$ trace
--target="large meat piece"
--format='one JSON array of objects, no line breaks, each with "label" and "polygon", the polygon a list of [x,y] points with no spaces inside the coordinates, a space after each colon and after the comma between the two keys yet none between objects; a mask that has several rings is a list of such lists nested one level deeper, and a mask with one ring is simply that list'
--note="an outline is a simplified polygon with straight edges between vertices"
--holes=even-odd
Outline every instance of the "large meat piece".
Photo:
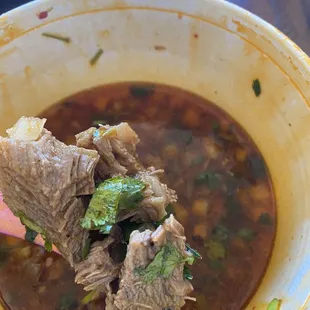
[{"label": "large meat piece", "polygon": [[148,230],[143,232],[135,231],[131,234],[127,255],[121,273],[120,287],[116,295],[109,294],[107,300],[107,310],[124,310],[128,309],[141,310],[149,309],[158,310],[169,309],[174,310],[178,310],[183,306],[188,295],[193,289],[189,281],[185,280],[183,276],[184,264],[190,255],[186,250],[184,230],[180,223],[171,215],[155,232]]},{"label": "large meat piece", "polygon": [[96,170],[103,179],[110,176],[132,174],[136,173],[140,168],[137,158],[136,147],[139,142],[139,139],[137,135],[127,123],[122,123],[116,126],[102,126],[97,129],[93,127],[77,135],[76,134],[77,146],[85,148],[97,150],[100,156],[100,160]]},{"label": "large meat piece", "polygon": [[75,269],[76,271],[76,283],[83,285],[85,290],[88,291],[96,290],[101,291],[106,291],[109,284],[115,279],[119,276],[120,271],[122,264],[115,262],[110,255],[109,250],[109,245],[110,247],[115,240],[111,237],[107,237],[104,241],[96,242],[92,245],[92,249],[87,257],[87,259],[77,265]]},{"label": "large meat piece", "polygon": [[43,128],[45,121],[35,118],[21,118],[15,126],[8,131],[9,138],[0,137],[0,189],[3,194],[5,202],[15,215],[19,216],[24,224],[42,234],[48,243],[53,242],[72,266],[82,260],[82,250],[89,233],[81,227],[80,220],[84,215],[86,209],[80,197],[93,194],[95,190],[94,177],[94,171],[99,159],[98,153],[93,150],[89,150],[73,146],[68,146],[57,140],[50,132]]}]

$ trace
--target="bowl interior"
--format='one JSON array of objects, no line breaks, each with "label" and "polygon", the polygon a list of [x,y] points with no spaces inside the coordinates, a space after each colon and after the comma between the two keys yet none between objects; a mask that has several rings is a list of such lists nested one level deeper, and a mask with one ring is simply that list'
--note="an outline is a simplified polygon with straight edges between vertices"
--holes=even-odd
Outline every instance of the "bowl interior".
[{"label": "bowl interior", "polygon": [[[144,81],[167,84],[188,90],[210,100],[225,110],[242,125],[255,141],[269,166],[274,186],[278,209],[278,228],[274,251],[271,262],[262,284],[247,309],[265,309],[266,303],[275,297],[284,299],[283,309],[298,309],[305,305],[309,293],[310,279],[310,256],[307,247],[310,240],[310,209],[308,203],[310,196],[307,185],[310,181],[310,113],[307,100],[310,96],[309,60],[295,45],[277,31],[257,18],[234,6],[221,1],[185,0],[146,1],[132,0],[105,1],[93,0],[51,0],[32,3],[0,17],[0,111],[1,115],[0,130],[1,134],[22,115],[36,115],[54,103],[72,94],[101,84],[128,81]],[[70,39],[70,45],[66,41],[45,37],[42,33],[50,33]],[[94,66],[89,62],[101,47],[103,54]],[[258,97],[252,86],[254,80],[260,80],[261,92]],[[39,13],[48,11],[47,17],[42,20]]]}]

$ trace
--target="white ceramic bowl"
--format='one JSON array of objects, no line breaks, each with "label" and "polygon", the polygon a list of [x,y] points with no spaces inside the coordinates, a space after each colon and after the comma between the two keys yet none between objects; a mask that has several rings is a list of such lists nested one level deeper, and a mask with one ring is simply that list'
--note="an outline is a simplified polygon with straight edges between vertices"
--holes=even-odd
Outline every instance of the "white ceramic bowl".
[{"label": "white ceramic bowl", "polygon": [[[30,3],[0,17],[0,133],[9,127],[22,115],[35,115],[59,100],[81,90],[105,83],[138,80],[163,83],[187,89],[212,101],[230,113],[247,131],[253,138],[267,161],[274,185],[278,209],[278,228],[274,252],[267,272],[259,289],[247,309],[266,309],[266,304],[275,297],[283,299],[283,310],[307,309],[310,287],[310,193],[308,189],[310,185],[310,61],[300,49],[279,31],[255,16],[235,6],[219,0],[47,0]],[[70,44],[41,36],[44,31],[72,38]],[[260,79],[262,90],[261,96],[256,97],[252,89],[252,81]],[[100,46],[105,52],[94,67],[89,62]]]}]

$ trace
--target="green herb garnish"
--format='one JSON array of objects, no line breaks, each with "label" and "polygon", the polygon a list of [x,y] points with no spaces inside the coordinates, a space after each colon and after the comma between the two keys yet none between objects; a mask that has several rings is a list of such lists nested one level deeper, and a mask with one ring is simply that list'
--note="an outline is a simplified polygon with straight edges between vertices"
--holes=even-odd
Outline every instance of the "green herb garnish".
[{"label": "green herb garnish", "polygon": [[248,160],[250,168],[255,178],[264,178],[267,173],[267,171],[265,163],[263,159],[259,156],[249,156]]},{"label": "green herb garnish", "polygon": [[48,252],[52,252],[52,247],[53,245],[51,241],[44,239],[45,243],[44,247],[45,245],[45,250]]},{"label": "green herb garnish", "polygon": [[157,227],[163,224],[170,216],[170,215],[174,214],[172,215],[176,214],[174,212],[173,206],[174,205],[170,204],[168,206],[167,204],[166,211],[167,213],[165,217],[160,220],[161,221],[154,222],[155,226]]},{"label": "green herb garnish", "polygon": [[38,234],[37,232],[33,230],[26,226],[26,229],[25,240],[32,243],[34,242]]},{"label": "green herb garnish", "polygon": [[161,277],[167,279],[178,265],[188,262],[191,264],[193,263],[193,256],[183,256],[172,243],[166,243],[162,248],[156,255],[154,259],[148,266],[144,267],[135,268],[134,273],[142,278],[147,284],[151,284],[156,278]]},{"label": "green herb garnish", "polygon": [[261,93],[261,85],[259,79],[255,79],[252,84],[252,88],[254,92],[256,97],[259,97]]},{"label": "green herb garnish", "polygon": [[93,126],[106,125],[108,122],[104,120],[94,120],[92,123]]},{"label": "green herb garnish", "polygon": [[184,265],[183,275],[184,279],[191,281],[193,279],[193,275],[192,275],[191,271],[187,265]]},{"label": "green herb garnish", "polygon": [[213,260],[226,258],[225,257],[226,255],[226,250],[223,244],[215,240],[209,240],[205,245],[208,249],[207,256],[208,254],[209,259]]},{"label": "green herb garnish", "polygon": [[[52,250],[52,242],[47,238],[47,234],[46,233],[42,228],[32,221],[26,217],[24,213],[19,211],[15,213],[15,216],[19,217],[22,224],[30,231],[36,232],[37,234],[41,234],[42,237],[45,242],[45,247],[46,251],[51,252]],[[27,236],[27,232],[26,230],[26,234]]]},{"label": "green herb garnish", "polygon": [[96,53],[90,60],[89,63],[90,61],[90,65],[94,66],[103,54],[104,53],[103,49],[100,48]]},{"label": "green herb garnish", "polygon": [[218,189],[221,185],[222,181],[221,180],[221,175],[218,174],[213,172],[208,172],[208,171],[201,174],[196,178],[196,182],[199,184],[206,184],[210,190],[214,190]]},{"label": "green herb garnish", "polygon": [[280,310],[281,305],[282,301],[276,298],[275,298],[268,304],[270,305],[268,305],[266,310]]},{"label": "green herb garnish", "polygon": [[89,293],[82,299],[81,303],[84,305],[86,305],[95,300],[99,298],[100,295],[97,290],[94,290]]},{"label": "green herb garnish", "polygon": [[215,227],[213,231],[213,236],[211,237],[215,240],[219,241],[219,242],[227,240],[229,235],[229,231],[226,227],[222,225],[219,225]]},{"label": "green herb garnish", "polygon": [[269,226],[273,224],[273,221],[270,215],[268,214],[270,213],[263,213],[259,218],[258,222],[259,224]]},{"label": "green herb garnish", "polygon": [[256,235],[254,231],[250,229],[244,228],[242,229],[240,229],[237,234],[238,236],[239,237],[246,241],[247,241],[251,242],[250,241],[254,240],[254,239]]},{"label": "green herb garnish", "polygon": [[59,306],[56,308],[60,310],[65,310],[76,309],[77,305],[77,302],[74,295],[75,295],[74,292],[69,292],[71,293],[66,294],[61,297],[59,301]]},{"label": "green herb garnish", "polygon": [[132,97],[139,98],[139,99],[148,97],[154,94],[156,88],[155,85],[132,85],[129,90]]},{"label": "green herb garnish", "polygon": [[84,245],[83,244],[82,253],[82,258],[84,261],[87,257],[90,251],[91,239],[89,238],[87,238]]},{"label": "green herb garnish", "polygon": [[56,34],[44,32],[43,34],[42,32],[42,36],[43,36],[54,39],[65,42],[65,43],[69,44],[71,41],[72,40],[68,37],[66,37]]},{"label": "green herb garnish", "polygon": [[129,242],[131,233],[136,230],[139,230],[140,228],[143,224],[134,222],[131,222],[130,220],[126,220],[119,224],[122,230],[123,240],[128,244]]},{"label": "green herb garnish", "polygon": [[81,226],[86,229],[91,230],[98,230],[104,234],[109,234],[113,225],[117,222],[119,211],[124,210],[132,210],[138,208],[138,204],[144,199],[143,192],[146,186],[144,183],[136,179],[129,177],[124,178],[120,177],[116,177],[107,180],[99,185],[91,200],[88,208],[84,217],[81,221]]},{"label": "green herb garnish", "polygon": [[186,251],[190,253],[191,253],[191,256],[192,254],[194,258],[202,259],[202,257],[198,251],[194,249],[188,244],[186,242]]}]

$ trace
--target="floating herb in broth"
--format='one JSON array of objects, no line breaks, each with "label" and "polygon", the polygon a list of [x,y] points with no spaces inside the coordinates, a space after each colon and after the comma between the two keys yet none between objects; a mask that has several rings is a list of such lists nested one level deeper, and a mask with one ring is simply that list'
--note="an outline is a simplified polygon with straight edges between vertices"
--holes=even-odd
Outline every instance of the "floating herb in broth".
[{"label": "floating herb in broth", "polygon": [[[202,310],[241,309],[258,287],[268,263],[272,249],[276,228],[276,212],[271,183],[264,161],[253,142],[244,130],[224,112],[212,104],[201,98],[185,91],[167,86],[144,83],[122,83],[89,90],[68,98],[44,112],[41,116],[47,118],[47,128],[59,139],[67,143],[74,143],[74,135],[94,125],[102,123],[113,125],[126,120],[137,133],[141,141],[138,147],[139,158],[144,165],[165,169],[163,182],[178,193],[179,198],[177,203],[169,207],[167,211],[174,214],[184,227],[189,246],[187,250],[197,259],[195,264],[189,268],[185,265],[183,277],[190,280],[194,287],[195,302],[189,300],[183,309],[190,310]],[[72,277],[67,279],[62,271],[59,275],[57,269],[67,270],[67,263],[58,257],[58,265],[51,264],[49,273],[53,276],[37,283],[38,287],[45,285],[52,294],[37,293],[42,299],[41,309],[50,309],[51,297],[58,299],[58,306],[62,295],[75,291],[76,286]],[[18,273],[0,267],[0,278],[5,278],[11,288],[19,284],[22,274],[22,270]],[[78,291],[71,302],[93,310],[88,303],[91,299]],[[140,227],[125,221],[121,229],[128,243],[130,233]],[[183,260],[173,249],[168,250],[176,266]],[[19,250],[3,255],[3,261],[10,258],[17,260]],[[149,269],[145,268],[137,271],[146,279],[151,279]],[[259,81],[252,84],[253,90],[258,97],[261,91]],[[154,263],[159,262],[162,268],[163,264],[160,255]],[[38,247],[27,243],[32,252]],[[54,255],[46,253],[42,256],[46,259]],[[163,269],[155,268],[156,274],[161,273]],[[52,281],[65,284],[55,286]],[[89,249],[85,243],[85,256]],[[29,293],[29,300],[35,298]],[[154,223],[154,228],[162,223]],[[30,234],[30,241],[35,236]]]}]

